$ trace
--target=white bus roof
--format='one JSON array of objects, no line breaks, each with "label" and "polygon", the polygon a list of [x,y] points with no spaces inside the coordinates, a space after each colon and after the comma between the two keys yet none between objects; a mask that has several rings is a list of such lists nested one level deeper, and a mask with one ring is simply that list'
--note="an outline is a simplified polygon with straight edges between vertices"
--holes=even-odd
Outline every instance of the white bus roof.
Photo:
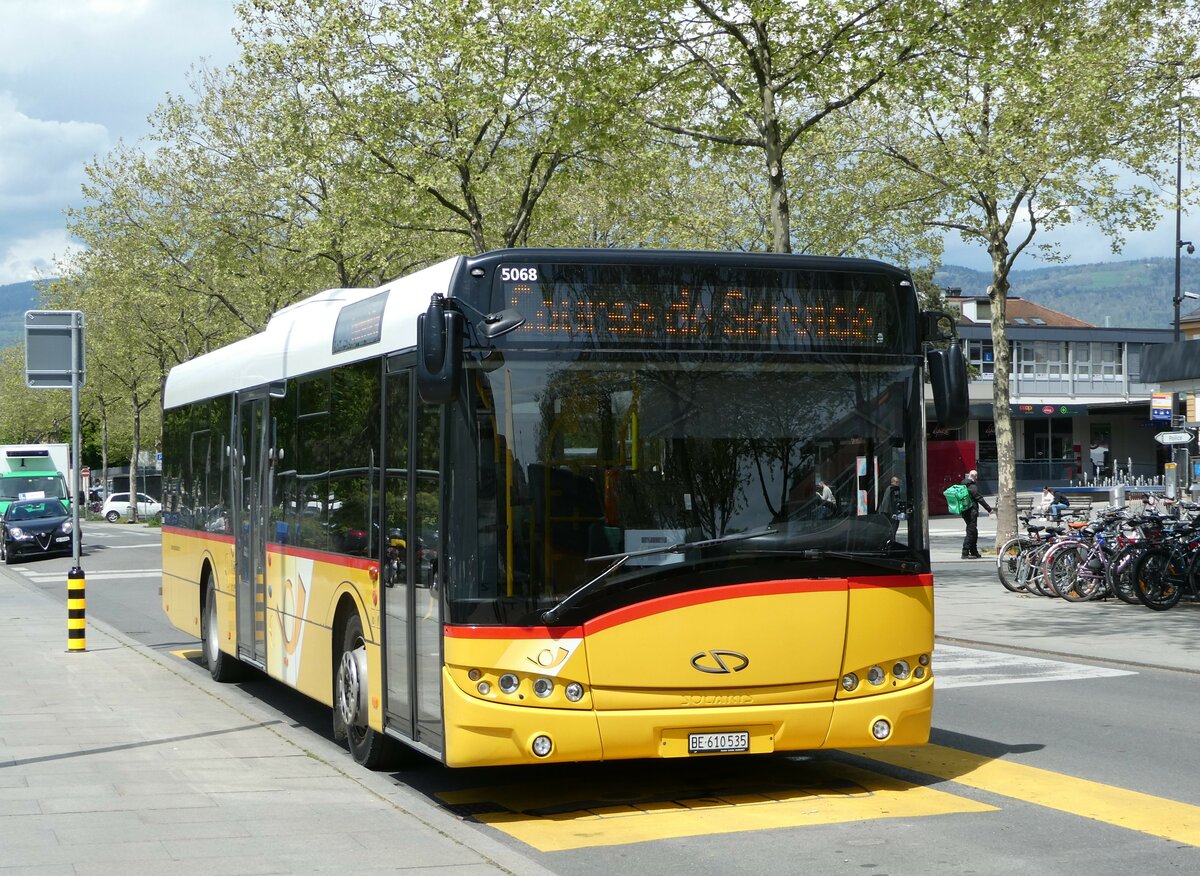
[{"label": "white bus roof", "polygon": [[[274,313],[264,331],[178,365],[169,372],[163,393],[163,407],[170,408],[354,361],[415,347],[417,316],[427,310],[433,292],[448,293],[453,272],[462,257],[454,257],[375,288],[334,289],[321,292]],[[342,307],[388,291],[379,342],[334,354],[333,349],[334,327]]]}]

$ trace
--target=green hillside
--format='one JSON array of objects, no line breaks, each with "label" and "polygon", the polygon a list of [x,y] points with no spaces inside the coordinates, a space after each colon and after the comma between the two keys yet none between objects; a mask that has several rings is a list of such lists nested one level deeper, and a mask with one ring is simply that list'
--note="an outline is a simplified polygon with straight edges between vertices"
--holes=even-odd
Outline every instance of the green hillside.
[{"label": "green hillside", "polygon": [[28,281],[19,283],[0,285],[0,348],[24,341],[24,315],[27,310],[40,309],[40,297],[38,287],[44,281]]},{"label": "green hillside", "polygon": [[[1174,261],[1171,257],[1078,265],[1065,265],[1014,271],[1010,277],[1012,294],[1099,326],[1155,328],[1169,328],[1173,323]],[[935,274],[935,281],[944,288],[960,288],[967,294],[985,294],[991,274],[955,266],[946,266]],[[1181,262],[1181,290],[1200,292],[1200,258],[1185,256]],[[1183,302],[1182,313],[1186,315],[1200,307],[1200,301],[1188,299]]]}]

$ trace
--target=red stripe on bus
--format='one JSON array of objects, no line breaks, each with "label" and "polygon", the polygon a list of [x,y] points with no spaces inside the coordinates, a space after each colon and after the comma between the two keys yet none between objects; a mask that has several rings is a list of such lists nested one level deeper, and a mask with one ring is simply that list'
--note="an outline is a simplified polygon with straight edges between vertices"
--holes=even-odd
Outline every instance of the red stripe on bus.
[{"label": "red stripe on bus", "polygon": [[804,593],[847,591],[848,585],[847,578],[830,578],[824,579],[786,580],[730,585],[669,595],[622,608],[597,617],[585,624],[587,633],[591,634],[650,616],[682,608],[734,599],[764,596]]},{"label": "red stripe on bus", "polygon": [[553,627],[473,626],[444,625],[444,634],[450,638],[473,639],[555,639],[583,636],[585,632],[594,633],[655,614],[689,606],[736,598],[814,592],[835,592],[850,589],[883,589],[931,587],[933,582],[932,574],[875,576],[868,578],[787,580],[730,585],[668,596],[613,611],[590,621],[581,627]]},{"label": "red stripe on bus", "polygon": [[197,539],[213,541],[230,544],[236,543],[234,536],[222,533],[212,532],[201,530],[196,530],[164,525],[161,528],[163,532],[178,536],[192,537]]},{"label": "red stripe on bus", "polygon": [[463,626],[446,624],[444,628],[444,635],[449,638],[470,639],[549,639],[578,638],[583,636],[584,629],[580,626],[572,627],[547,627],[543,626],[527,627],[497,626]]},{"label": "red stripe on bus", "polygon": [[267,546],[267,554],[276,554],[322,562],[339,566],[364,570],[369,570],[378,567],[378,562],[372,558],[352,557],[340,554],[295,546],[289,546],[270,542]]},{"label": "red stripe on bus", "polygon": [[926,573],[917,575],[873,576],[866,578],[850,578],[849,583],[850,589],[886,589],[928,587],[933,587],[933,577],[931,573]]}]

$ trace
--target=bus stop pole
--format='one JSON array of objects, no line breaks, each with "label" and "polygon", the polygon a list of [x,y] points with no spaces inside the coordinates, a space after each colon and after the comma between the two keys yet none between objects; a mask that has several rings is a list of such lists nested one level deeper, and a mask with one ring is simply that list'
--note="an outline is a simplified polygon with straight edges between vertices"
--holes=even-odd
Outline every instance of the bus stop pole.
[{"label": "bus stop pole", "polygon": [[82,484],[81,473],[80,397],[80,377],[83,365],[81,354],[82,312],[76,312],[71,319],[71,397],[72,439],[71,481],[72,549],[73,565],[67,575],[68,605],[68,652],[86,651],[86,617],[85,576],[81,566],[81,544],[80,513]]}]

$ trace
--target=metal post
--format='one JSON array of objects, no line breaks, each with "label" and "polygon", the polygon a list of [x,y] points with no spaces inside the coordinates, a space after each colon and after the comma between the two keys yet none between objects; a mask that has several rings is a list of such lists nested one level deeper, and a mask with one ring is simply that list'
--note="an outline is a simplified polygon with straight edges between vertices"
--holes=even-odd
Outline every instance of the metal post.
[{"label": "metal post", "polygon": [[72,548],[73,566],[68,574],[68,651],[86,651],[85,584],[85,575],[81,567],[80,505],[82,500],[80,415],[80,380],[83,364],[80,360],[83,312],[75,312],[72,317],[71,328],[71,406],[72,428]]}]

